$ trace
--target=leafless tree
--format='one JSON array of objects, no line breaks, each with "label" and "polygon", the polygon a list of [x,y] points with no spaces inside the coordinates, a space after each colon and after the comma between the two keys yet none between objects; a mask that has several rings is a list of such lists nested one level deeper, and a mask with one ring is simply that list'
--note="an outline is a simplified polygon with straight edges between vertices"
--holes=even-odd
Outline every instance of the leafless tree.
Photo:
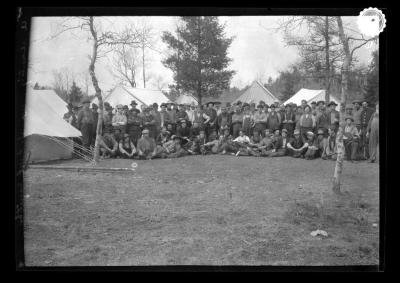
[{"label": "leafless tree", "polygon": [[[341,46],[343,50],[345,55],[342,66],[341,71],[342,78],[341,81],[341,97],[340,106],[345,105],[348,89],[349,80],[349,76],[351,65],[355,51],[365,45],[369,42],[373,41],[378,40],[378,37],[375,37],[367,39],[362,35],[359,37],[354,37],[345,35],[342,19],[339,15],[338,17],[336,17],[338,29],[338,35],[340,39]],[[332,188],[335,193],[340,193],[341,179],[342,172],[343,168],[343,163],[344,155],[345,151],[343,142],[344,122],[344,113],[340,110],[340,123],[339,128],[336,139],[337,147],[337,158],[332,182],[334,187]]]},{"label": "leafless tree", "polygon": [[76,32],[81,34],[83,33],[92,44],[92,53],[88,56],[90,60],[89,68],[89,72],[99,105],[99,112],[94,153],[94,162],[97,163],[99,159],[99,143],[102,132],[103,114],[103,108],[102,91],[99,86],[95,71],[95,65],[98,60],[105,57],[109,53],[113,51],[120,46],[138,45],[140,41],[140,36],[131,26],[127,26],[122,30],[117,30],[104,26],[101,20],[91,16],[88,17],[73,17],[63,18],[60,23],[59,23],[55,33],[53,33],[50,39],[54,38],[68,31],[74,33],[76,36]]},{"label": "leafless tree", "polygon": [[153,87],[154,87],[158,90],[162,91],[166,89],[168,87],[168,83],[167,83],[162,75],[151,75],[152,80],[150,81]]},{"label": "leafless tree", "polygon": [[112,62],[113,67],[111,71],[114,76],[121,82],[119,83],[127,84],[135,89],[136,85],[137,71],[140,65],[139,55],[136,48],[132,48],[124,45],[117,48],[114,52],[114,56]]}]

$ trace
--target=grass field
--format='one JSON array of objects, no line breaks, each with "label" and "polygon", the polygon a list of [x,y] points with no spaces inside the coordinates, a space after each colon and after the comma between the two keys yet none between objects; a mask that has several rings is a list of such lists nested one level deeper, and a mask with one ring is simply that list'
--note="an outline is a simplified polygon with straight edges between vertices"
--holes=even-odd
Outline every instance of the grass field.
[{"label": "grass field", "polygon": [[[271,158],[238,157],[214,155],[190,157],[168,160],[137,161],[138,167],[134,173],[102,173],[36,169],[28,169],[25,173],[25,248],[26,266],[157,265],[375,265],[379,263],[379,227],[375,224],[379,224],[379,165],[367,163],[354,164],[345,162],[343,175],[342,196],[334,195],[331,191],[330,179],[333,173],[334,162],[320,159],[309,161],[287,157]],[[130,167],[132,160],[104,160],[100,166],[117,167]],[[313,237],[309,234],[318,228],[328,232],[328,237]],[[69,165],[79,163],[77,160],[62,163]]]}]

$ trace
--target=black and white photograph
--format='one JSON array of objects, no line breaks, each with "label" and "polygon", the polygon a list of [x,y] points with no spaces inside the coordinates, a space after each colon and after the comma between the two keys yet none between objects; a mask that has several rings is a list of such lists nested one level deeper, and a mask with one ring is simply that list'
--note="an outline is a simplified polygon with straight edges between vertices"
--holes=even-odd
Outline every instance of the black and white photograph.
[{"label": "black and white photograph", "polygon": [[[309,13],[263,14],[180,15],[149,15],[77,14],[32,16],[25,32],[27,38],[25,70],[16,70],[16,80],[24,92],[15,94],[24,98],[20,139],[23,146],[19,148],[21,185],[18,189],[21,237],[17,248],[19,268],[90,267],[176,267],[267,267],[371,267],[378,272],[382,255],[379,123],[379,64],[381,37],[387,28],[385,9],[366,7],[345,12]],[[20,8],[21,16],[28,8]]]}]

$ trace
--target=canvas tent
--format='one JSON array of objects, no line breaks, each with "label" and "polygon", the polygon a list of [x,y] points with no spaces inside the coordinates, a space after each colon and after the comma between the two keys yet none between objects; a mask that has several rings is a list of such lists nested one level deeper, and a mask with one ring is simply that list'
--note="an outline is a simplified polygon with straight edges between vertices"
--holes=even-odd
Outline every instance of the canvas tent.
[{"label": "canvas tent", "polygon": [[240,100],[241,102],[254,103],[258,104],[260,101],[264,101],[265,103],[269,105],[274,103],[275,102],[279,101],[279,99],[277,98],[267,89],[259,82],[258,81],[254,81],[250,87],[240,96],[237,99],[233,101],[234,103]]},{"label": "canvas tent", "polygon": [[190,95],[182,94],[184,95],[180,95],[175,102],[175,103],[180,104],[191,104],[193,103],[197,105],[198,103],[197,99],[191,95]]},{"label": "canvas tent", "polygon": [[[294,103],[298,105],[300,105],[302,100],[306,100],[308,104],[309,104],[314,101],[316,102],[321,101],[319,100],[325,101],[325,90],[314,90],[302,88],[299,91],[286,101],[284,103],[285,105],[289,103]],[[339,102],[334,96],[330,95],[329,101],[333,101],[338,104],[339,104]]]},{"label": "canvas tent", "polygon": [[[130,105],[131,101],[135,100],[140,108],[142,104],[149,106],[156,102],[159,106],[162,102],[163,103],[169,102],[169,100],[161,91],[157,90],[145,89],[133,88],[120,85],[116,87],[107,95],[103,98],[103,102],[107,102],[114,107],[119,104]],[[91,102],[98,104],[98,100],[96,96]]]},{"label": "canvas tent", "polygon": [[[27,90],[25,112],[24,126],[25,156],[30,153],[30,162],[45,161],[72,158],[72,141],[68,138],[81,136],[81,132],[63,120],[60,115],[61,111],[61,107],[59,113],[56,113],[57,105],[51,104],[51,99],[47,101],[47,97],[43,95],[38,95],[30,90]],[[68,144],[68,147],[62,145],[61,143]]]},{"label": "canvas tent", "polygon": [[44,103],[50,107],[58,116],[62,118],[64,114],[68,111],[67,107],[67,103],[63,100],[56,94],[54,90],[36,90],[28,87],[26,97],[37,96],[41,98],[43,103]]}]

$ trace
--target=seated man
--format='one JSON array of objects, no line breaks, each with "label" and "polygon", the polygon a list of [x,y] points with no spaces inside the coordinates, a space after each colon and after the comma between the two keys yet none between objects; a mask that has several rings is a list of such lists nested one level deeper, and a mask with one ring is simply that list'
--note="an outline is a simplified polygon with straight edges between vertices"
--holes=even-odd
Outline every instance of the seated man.
[{"label": "seated man", "polygon": [[170,133],[164,125],[162,128],[161,126],[161,131],[159,135],[157,136],[156,143],[158,145],[162,145],[169,140],[170,140]]},{"label": "seated man", "polygon": [[133,142],[132,141],[130,137],[127,133],[125,133],[119,142],[119,155],[121,158],[130,159],[134,157],[134,154],[135,156],[137,152]]},{"label": "seated man", "polygon": [[157,157],[157,147],[154,139],[149,136],[149,131],[146,127],[142,132],[142,136],[138,141],[137,147],[138,155],[139,159],[145,159],[149,160],[154,158]]},{"label": "seated man", "polygon": [[217,152],[218,154],[219,142],[219,141],[216,129],[210,129],[211,134],[210,132],[209,138],[207,142],[201,146],[200,150],[203,155],[210,153],[216,154]]},{"label": "seated man", "polygon": [[324,150],[322,154],[322,158],[326,160],[326,159],[335,160],[337,159],[337,154],[336,135],[336,125],[331,125],[328,129],[328,136],[325,149]]},{"label": "seated man", "polygon": [[287,128],[282,130],[282,135],[279,134],[279,130],[275,130],[275,134],[272,141],[273,148],[268,155],[270,157],[276,157],[285,156],[287,153],[287,145],[289,141],[289,140],[288,136],[287,138],[288,132]]},{"label": "seated man", "polygon": [[116,157],[118,148],[118,144],[112,133],[105,133],[99,141],[99,145],[100,153],[102,158],[112,158]]},{"label": "seated man", "polygon": [[173,139],[173,148],[168,155],[168,158],[175,158],[182,157],[188,155],[188,152],[182,147],[185,142],[185,141],[182,137],[178,136],[174,136]]},{"label": "seated man", "polygon": [[218,152],[220,152],[222,154],[226,154],[227,151],[226,148],[227,147],[231,146],[232,144],[233,137],[230,134],[230,130],[228,127],[224,127],[226,128],[223,128],[223,133],[220,137],[219,139]]},{"label": "seated man", "polygon": [[329,138],[325,137],[325,129],[323,128],[319,128],[317,132],[317,143],[318,151],[322,158],[325,159],[327,158],[324,156],[326,147],[327,147],[327,143],[328,139]]},{"label": "seated man", "polygon": [[175,135],[174,125],[172,123],[168,123],[167,126],[168,133],[169,131],[171,135]]},{"label": "seated man", "polygon": [[300,130],[299,129],[295,129],[293,133],[293,137],[292,137],[287,145],[288,151],[288,155],[293,156],[291,157],[297,158],[301,157],[304,158],[304,156],[307,150],[308,146],[308,144],[303,142],[303,140],[300,134]]},{"label": "seated man", "polygon": [[202,153],[202,149],[204,149],[203,145],[206,144],[207,140],[206,141],[205,131],[206,130],[202,129],[199,131],[199,135],[194,138],[193,139],[190,146],[188,150],[189,153],[193,155]]},{"label": "seated man", "polygon": [[261,156],[268,156],[271,149],[272,151],[273,147],[272,142],[274,135],[269,131],[271,130],[267,129],[265,131],[265,136],[259,143],[257,147],[257,150],[260,152]]},{"label": "seated man", "polygon": [[239,156],[239,155],[243,156],[248,156],[250,155],[259,157],[260,155],[261,154],[251,148],[251,141],[249,137],[245,135],[245,133],[243,129],[240,129],[239,134],[239,136],[235,139],[233,140],[234,144],[238,147],[238,150],[236,154],[234,155]]},{"label": "seated man", "polygon": [[354,121],[353,117],[350,116],[345,118],[346,124],[345,128],[344,129],[343,140],[345,148],[346,159],[352,162],[357,162],[357,153],[360,139],[360,135],[359,132],[356,127],[353,123]]},{"label": "seated man", "polygon": [[314,133],[310,131],[309,130],[306,134],[307,138],[306,143],[308,147],[306,152],[304,156],[306,158],[304,159],[310,160],[314,159],[317,157],[318,157],[319,152],[318,141],[316,138]]},{"label": "seated man", "polygon": [[191,128],[187,127],[187,121],[185,120],[181,120],[180,124],[182,124],[178,128],[176,132],[177,135],[184,138],[189,138],[190,134],[190,129]]}]

